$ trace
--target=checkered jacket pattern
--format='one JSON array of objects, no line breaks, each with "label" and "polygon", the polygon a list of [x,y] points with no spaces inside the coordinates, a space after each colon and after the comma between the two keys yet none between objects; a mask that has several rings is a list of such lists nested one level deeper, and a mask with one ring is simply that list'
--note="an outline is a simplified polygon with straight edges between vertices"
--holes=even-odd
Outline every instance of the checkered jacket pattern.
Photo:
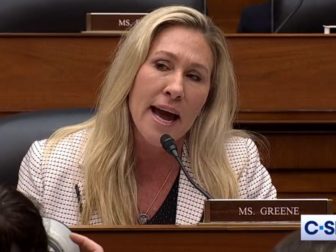
[{"label": "checkered jacket pattern", "polygon": [[[46,157],[42,154],[47,140],[37,141],[33,143],[21,164],[19,175],[18,189],[30,197],[34,198],[40,204],[42,213],[44,216],[56,219],[67,225],[74,225],[79,224],[79,203],[75,188],[77,184],[83,202],[85,201],[85,197],[83,188],[84,178],[82,173],[81,166],[83,147],[86,140],[86,135],[85,131],[79,131],[62,140],[56,147],[52,154]],[[257,148],[253,141],[247,138],[233,137],[227,145],[227,155],[232,168],[237,175],[239,184],[240,198],[245,199],[269,199],[276,198],[276,190],[272,184],[270,176],[265,167],[261,164]],[[198,223],[201,219],[203,214],[205,197],[190,183],[184,173],[180,171],[176,219],[176,224],[193,224]],[[186,168],[192,176],[191,168],[186,149],[185,147],[182,156],[182,160]],[[101,224],[101,218],[96,214],[91,217],[91,224]]]}]

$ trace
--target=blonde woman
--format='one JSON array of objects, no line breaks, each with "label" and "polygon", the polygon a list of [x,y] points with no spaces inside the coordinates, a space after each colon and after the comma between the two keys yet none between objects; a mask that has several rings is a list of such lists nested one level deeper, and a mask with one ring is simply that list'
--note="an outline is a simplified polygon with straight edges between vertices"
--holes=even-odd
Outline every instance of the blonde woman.
[{"label": "blonde woman", "polygon": [[193,224],[201,221],[204,205],[205,196],[189,182],[185,173],[181,171],[177,162],[161,148],[160,137],[164,134],[169,134],[176,139],[178,151],[189,174],[201,187],[215,198],[276,198],[276,192],[267,171],[260,162],[256,146],[244,133],[231,129],[236,109],[236,91],[234,75],[230,58],[222,33],[206,16],[191,8],[179,6],[172,6],[158,9],[144,17],[126,36],[119,47],[102,88],[96,115],[88,121],[81,124],[61,129],[47,140],[35,142],[23,160],[20,171],[18,189],[35,198],[43,207],[45,216],[55,218],[69,225],[82,224],[111,224],[115,225],[150,224]]}]

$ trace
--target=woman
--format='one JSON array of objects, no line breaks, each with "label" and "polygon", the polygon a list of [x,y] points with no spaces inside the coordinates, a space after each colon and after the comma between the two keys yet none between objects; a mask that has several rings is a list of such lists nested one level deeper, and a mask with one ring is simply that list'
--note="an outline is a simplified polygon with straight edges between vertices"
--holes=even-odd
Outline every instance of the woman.
[{"label": "woman", "polygon": [[44,208],[44,214],[62,221],[68,225],[98,223],[119,225],[144,223],[153,224],[191,224],[199,222],[202,218],[205,196],[190,183],[174,159],[163,150],[160,144],[160,136],[166,133],[177,139],[178,151],[186,168],[199,185],[216,198],[276,198],[276,193],[267,170],[260,164],[258,152],[253,142],[242,133],[232,129],[232,122],[235,115],[236,103],[236,91],[233,71],[228,51],[221,31],[206,17],[197,11],[187,7],[172,6],[161,8],[144,17],[126,36],[118,49],[103,86],[96,114],[91,120],[78,125],[61,129],[46,141],[35,142],[22,162],[19,179],[18,189],[36,198]]}]

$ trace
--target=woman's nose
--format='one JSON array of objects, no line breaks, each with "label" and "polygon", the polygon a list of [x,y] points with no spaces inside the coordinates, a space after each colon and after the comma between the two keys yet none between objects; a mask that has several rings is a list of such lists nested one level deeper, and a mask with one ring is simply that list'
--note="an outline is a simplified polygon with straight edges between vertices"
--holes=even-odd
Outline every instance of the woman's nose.
[{"label": "woman's nose", "polygon": [[176,74],[168,81],[164,91],[165,94],[170,96],[173,100],[181,100],[184,96],[184,78],[183,74],[177,73],[179,74]]}]

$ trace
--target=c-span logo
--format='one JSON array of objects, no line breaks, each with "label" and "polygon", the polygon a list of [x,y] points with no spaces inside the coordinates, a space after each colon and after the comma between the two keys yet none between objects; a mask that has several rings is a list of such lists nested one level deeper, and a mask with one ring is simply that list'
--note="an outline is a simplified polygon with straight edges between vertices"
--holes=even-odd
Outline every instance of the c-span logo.
[{"label": "c-span logo", "polygon": [[301,240],[321,240],[323,241],[328,240],[336,240],[336,215],[301,215]]}]

